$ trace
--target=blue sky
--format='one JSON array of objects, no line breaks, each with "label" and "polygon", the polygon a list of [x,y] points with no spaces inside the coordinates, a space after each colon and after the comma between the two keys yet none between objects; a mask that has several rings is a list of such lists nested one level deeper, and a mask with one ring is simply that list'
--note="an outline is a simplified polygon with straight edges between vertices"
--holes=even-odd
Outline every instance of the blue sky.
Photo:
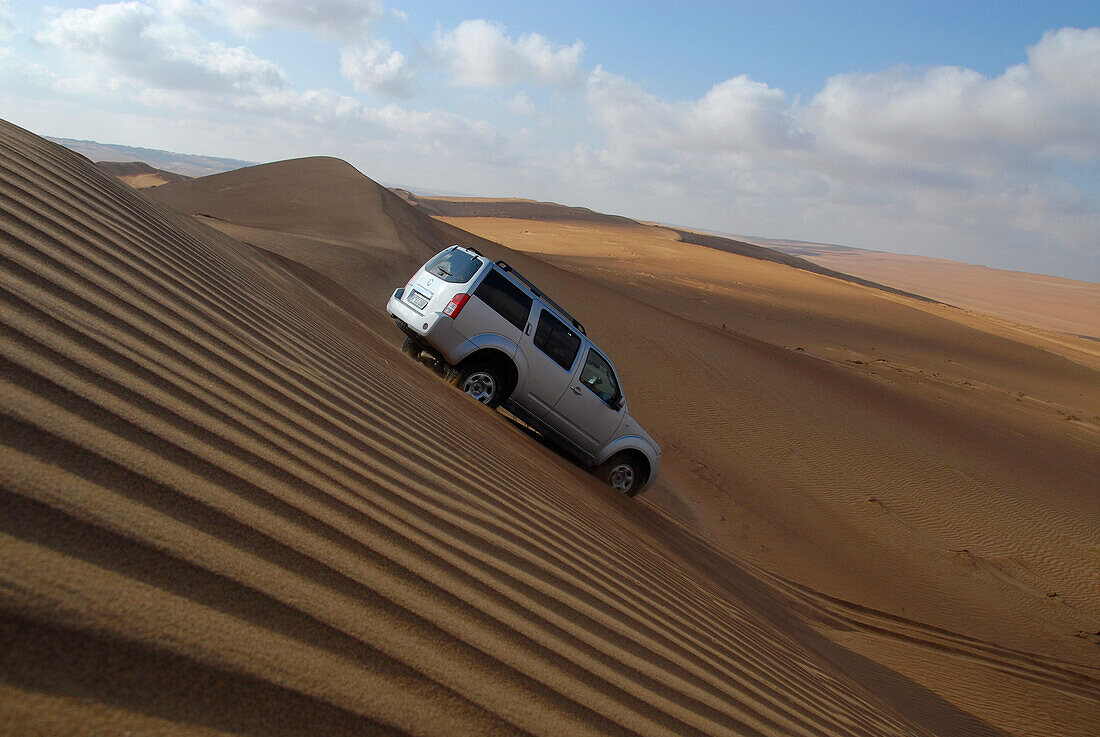
[{"label": "blue sky", "polygon": [[631,76],[655,93],[671,99],[701,97],[714,83],[742,73],[793,94],[813,95],[830,75],[852,71],[878,71],[900,64],[965,66],[992,77],[1024,59],[1024,49],[1038,40],[1045,31],[1069,25],[1084,28],[1100,24],[1100,3],[933,0],[919,2],[855,1],[812,2],[743,0],[684,2],[591,2],[567,0],[551,4],[502,2],[426,3],[434,8],[432,13],[410,15],[410,23],[426,38],[437,22],[451,28],[469,17],[495,19],[519,33],[529,28],[561,43],[584,42],[587,55],[611,70]]},{"label": "blue sky", "polygon": [[554,2],[409,2],[373,0],[151,0],[40,3],[0,0],[0,116],[40,134],[261,161],[320,154],[342,157],[376,180],[431,191],[543,199],[641,218],[738,234],[840,243],[1100,281],[1100,3],[1093,2]]}]

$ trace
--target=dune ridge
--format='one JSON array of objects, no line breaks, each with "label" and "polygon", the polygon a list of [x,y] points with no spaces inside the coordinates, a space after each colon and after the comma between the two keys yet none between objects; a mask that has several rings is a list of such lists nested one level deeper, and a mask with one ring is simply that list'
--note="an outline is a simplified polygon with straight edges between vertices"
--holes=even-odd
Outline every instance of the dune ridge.
[{"label": "dune ridge", "polygon": [[[27,734],[132,728],[180,731],[465,734],[924,734],[795,641],[667,555],[631,506],[529,442],[513,427],[404,363],[392,344],[289,273],[277,260],[151,202],[64,150],[5,123],[0,128],[0,207],[3,213],[3,420],[0,617],[5,642],[0,702],[5,721]],[[454,429],[489,426],[475,438]]]}]

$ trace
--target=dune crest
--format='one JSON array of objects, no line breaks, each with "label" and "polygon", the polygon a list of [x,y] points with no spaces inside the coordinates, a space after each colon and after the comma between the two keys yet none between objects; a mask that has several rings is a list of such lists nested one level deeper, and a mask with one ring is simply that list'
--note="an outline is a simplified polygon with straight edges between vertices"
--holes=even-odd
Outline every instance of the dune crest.
[{"label": "dune crest", "polygon": [[330,157],[314,157],[255,166],[156,188],[148,195],[183,212],[195,215],[211,226],[240,241],[263,248],[336,282],[351,294],[371,303],[395,283],[404,283],[411,271],[448,244],[433,221],[346,163]]}]

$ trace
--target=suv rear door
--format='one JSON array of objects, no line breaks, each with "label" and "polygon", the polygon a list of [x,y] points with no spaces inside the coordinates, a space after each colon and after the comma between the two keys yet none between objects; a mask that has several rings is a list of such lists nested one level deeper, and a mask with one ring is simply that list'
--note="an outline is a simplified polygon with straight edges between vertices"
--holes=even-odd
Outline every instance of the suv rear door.
[{"label": "suv rear door", "polygon": [[513,343],[519,343],[523,336],[523,331],[527,325],[533,300],[509,280],[495,266],[489,269],[473,291],[473,299],[468,300],[455,322],[455,329],[468,338],[472,338],[480,334],[493,333],[503,336]]},{"label": "suv rear door", "polygon": [[615,372],[609,361],[586,340],[584,344],[585,354],[584,360],[580,361],[566,389],[554,406],[547,419],[552,426],[587,453],[596,456],[620,424],[623,412],[622,392]]},{"label": "suv rear door", "polygon": [[538,418],[545,417],[564,393],[573,375],[582,341],[580,335],[538,301],[518,347],[526,359],[528,368],[526,377],[522,377],[512,398]]}]

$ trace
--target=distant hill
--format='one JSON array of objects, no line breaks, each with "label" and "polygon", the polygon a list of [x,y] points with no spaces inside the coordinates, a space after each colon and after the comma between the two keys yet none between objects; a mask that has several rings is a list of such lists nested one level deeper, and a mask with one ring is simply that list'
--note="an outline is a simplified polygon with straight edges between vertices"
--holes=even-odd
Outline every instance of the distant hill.
[{"label": "distant hill", "polygon": [[190,177],[173,172],[155,168],[143,162],[129,162],[101,161],[96,165],[137,189],[142,189],[157,186],[168,183],[180,182],[190,180]]},{"label": "distant hill", "polygon": [[96,162],[143,162],[155,168],[189,177],[200,177],[233,170],[252,165],[256,162],[187,154],[144,148],[101,143],[94,141],[59,138],[48,138]]}]

